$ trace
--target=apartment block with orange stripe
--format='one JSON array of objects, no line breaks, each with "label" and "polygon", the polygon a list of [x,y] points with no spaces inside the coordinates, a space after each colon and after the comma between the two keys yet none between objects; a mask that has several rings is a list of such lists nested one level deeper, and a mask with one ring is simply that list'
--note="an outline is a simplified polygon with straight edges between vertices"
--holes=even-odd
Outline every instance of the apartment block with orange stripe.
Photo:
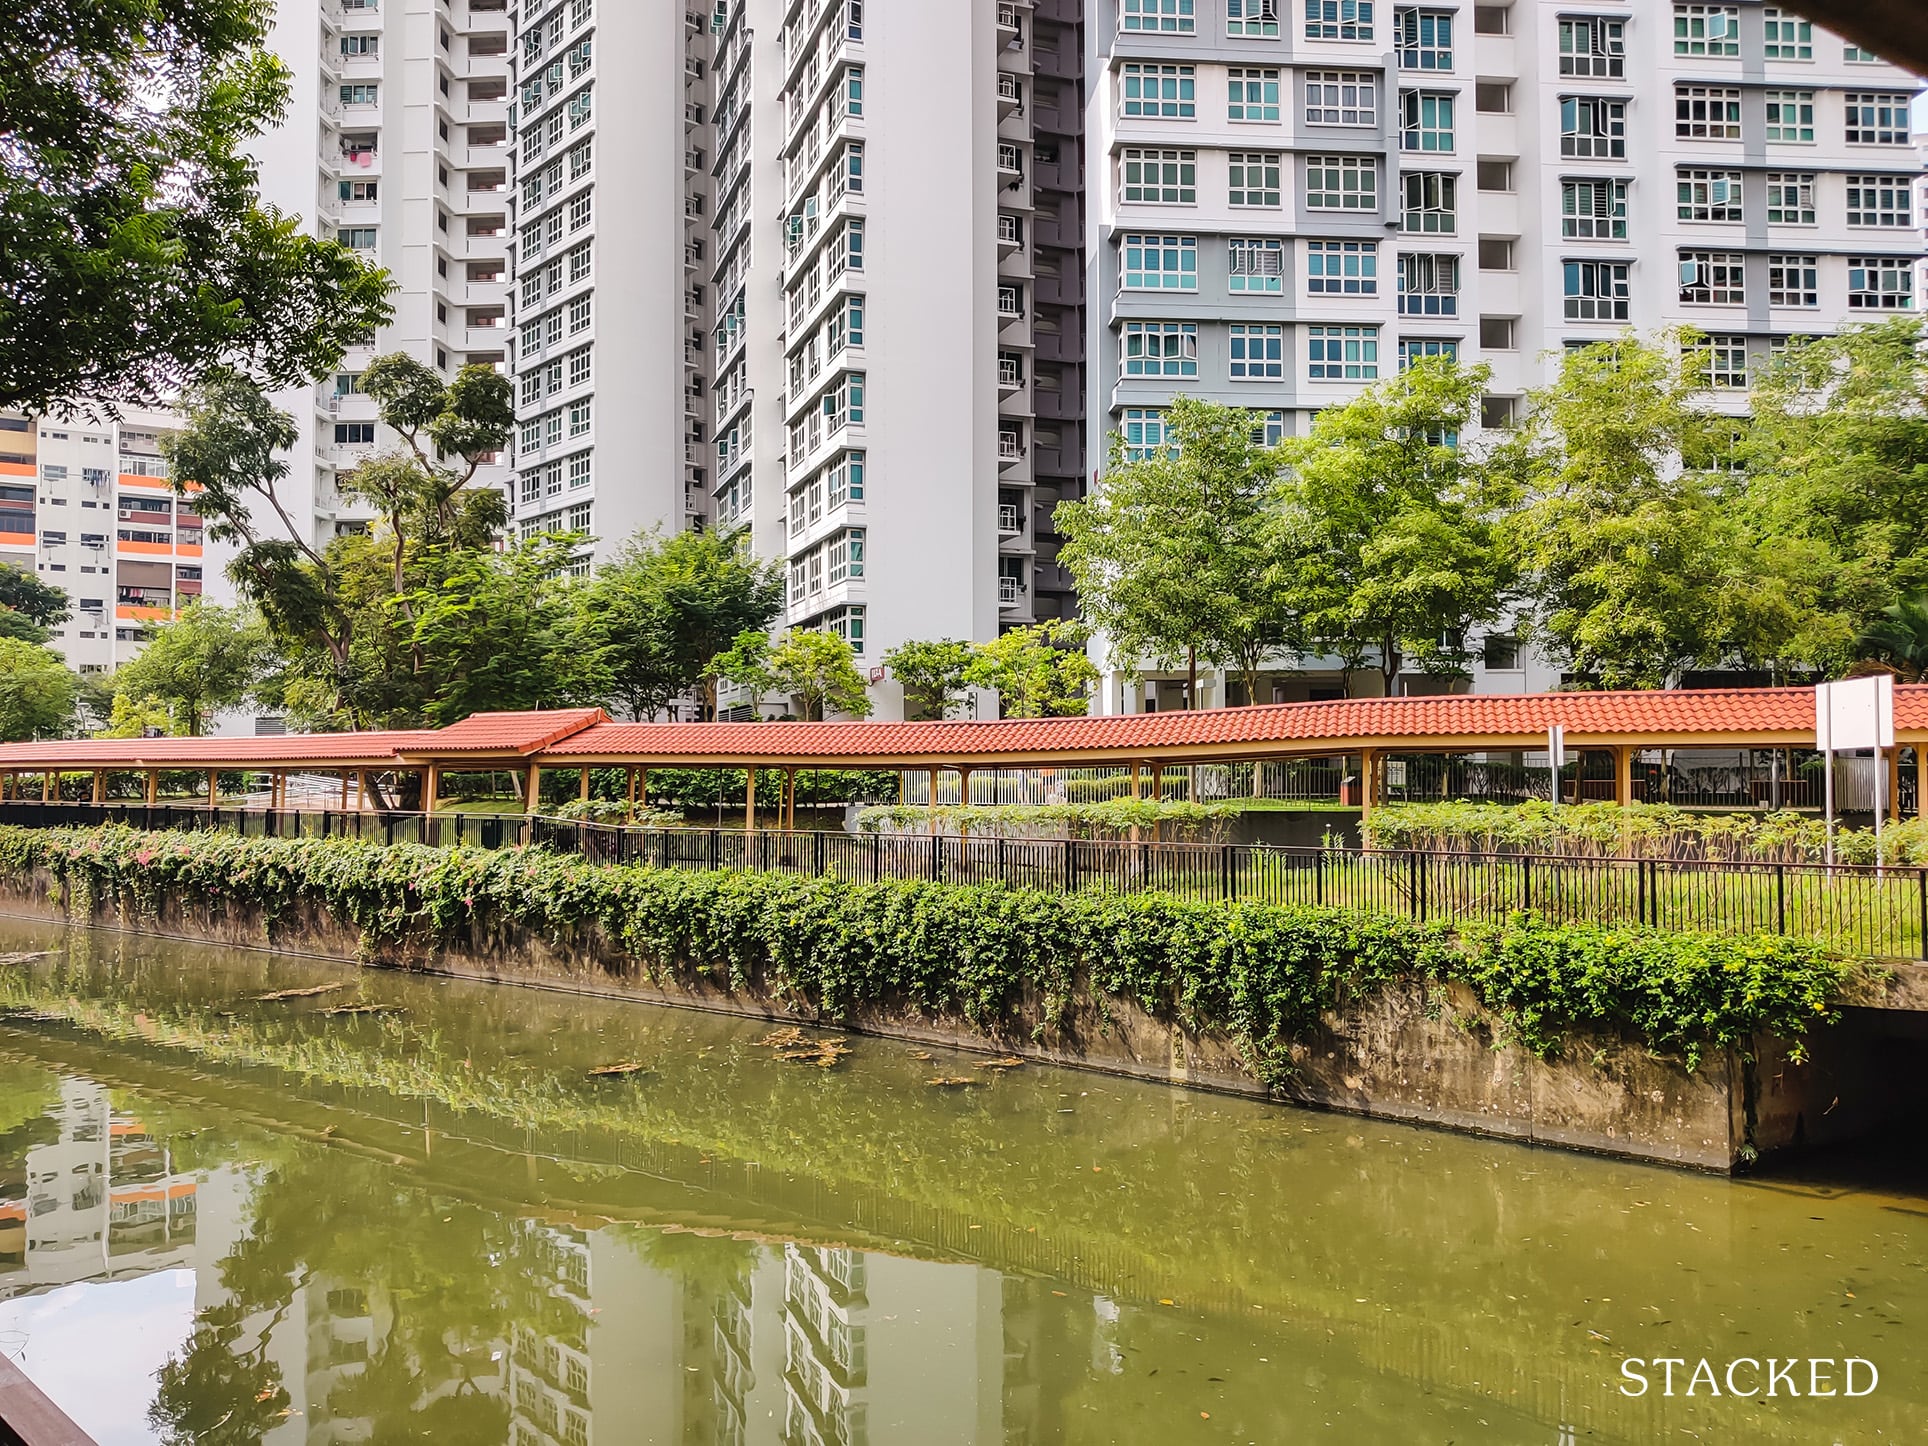
[{"label": "apartment block with orange stripe", "polygon": [[71,617],[56,629],[50,643],[82,674],[106,674],[138,652],[153,624],[171,617],[184,600],[200,596],[209,572],[201,520],[191,501],[174,496],[160,448],[161,438],[178,427],[178,419],[166,412],[129,408],[117,422],[0,415],[0,564],[17,567],[68,593]]}]

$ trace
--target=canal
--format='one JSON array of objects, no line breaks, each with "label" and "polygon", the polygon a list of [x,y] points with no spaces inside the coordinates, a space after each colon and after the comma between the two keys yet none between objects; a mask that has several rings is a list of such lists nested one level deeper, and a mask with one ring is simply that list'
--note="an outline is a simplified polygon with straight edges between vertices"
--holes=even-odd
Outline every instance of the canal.
[{"label": "canal", "polygon": [[[1928,1407],[1928,1179],[1915,1141],[1750,1180],[1730,1181],[905,1045],[590,998],[0,920],[0,1347],[105,1446],[136,1442],[739,1443],[1464,1443],[1920,1441]],[[1797,1399],[1685,1395],[1694,1362],[1800,1358]],[[1870,1395],[1809,1398],[1811,1359],[1872,1361],[1880,1382]],[[1623,1396],[1625,1358],[1682,1358],[1674,1395]]]}]

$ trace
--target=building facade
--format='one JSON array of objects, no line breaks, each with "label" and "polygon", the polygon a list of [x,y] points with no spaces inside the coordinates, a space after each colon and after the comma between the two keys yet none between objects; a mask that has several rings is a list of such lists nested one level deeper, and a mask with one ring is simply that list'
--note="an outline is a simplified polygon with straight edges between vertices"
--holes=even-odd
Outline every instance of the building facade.
[{"label": "building facade", "polygon": [[[1426,355],[1446,354],[1493,369],[1480,424],[1508,425],[1529,389],[1551,379],[1564,347],[1687,325],[1710,335],[1710,406],[1742,412],[1749,368],[1789,338],[1915,309],[1921,235],[1913,197],[1921,169],[1908,118],[1917,84],[1905,73],[1775,5],[1586,3],[1391,4],[1373,0],[1107,0],[1090,8],[1090,417],[1133,447],[1158,446],[1169,399],[1181,393],[1261,411],[1268,436],[1304,435],[1314,414]],[[1107,712],[1183,706],[1179,677],[1108,656],[1100,707]],[[1559,675],[1499,634],[1470,681],[1477,691],[1522,691],[1557,684]],[[1262,701],[1334,696],[1346,685],[1332,660],[1286,660]],[[1211,677],[1200,702],[1227,702],[1226,679]],[[1351,679],[1353,693],[1379,691],[1377,670]]]}]

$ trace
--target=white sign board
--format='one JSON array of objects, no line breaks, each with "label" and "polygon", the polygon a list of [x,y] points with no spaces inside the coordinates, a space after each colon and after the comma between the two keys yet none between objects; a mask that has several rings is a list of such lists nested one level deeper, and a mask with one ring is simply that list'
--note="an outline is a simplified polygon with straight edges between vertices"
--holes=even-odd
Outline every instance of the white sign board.
[{"label": "white sign board", "polygon": [[1824,752],[1845,752],[1863,749],[1886,749],[1895,747],[1893,677],[1885,673],[1872,676],[1821,684],[1816,687],[1816,725],[1817,747]]},{"label": "white sign board", "polygon": [[1550,767],[1556,770],[1563,768],[1566,762],[1565,737],[1564,725],[1549,725],[1548,735]]}]

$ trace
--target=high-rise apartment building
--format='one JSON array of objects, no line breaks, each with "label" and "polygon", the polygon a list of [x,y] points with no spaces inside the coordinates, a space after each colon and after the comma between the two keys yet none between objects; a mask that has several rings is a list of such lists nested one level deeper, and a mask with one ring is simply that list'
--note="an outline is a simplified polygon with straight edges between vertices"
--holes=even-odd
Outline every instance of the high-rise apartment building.
[{"label": "high-rise apartment building", "polygon": [[[1742,411],[1749,368],[1788,338],[1916,309],[1921,237],[1912,199],[1921,168],[1908,121],[1915,80],[1776,5],[1627,3],[1391,4],[1376,0],[1104,0],[1088,8],[1093,80],[1089,88],[1091,349],[1089,416],[1136,448],[1158,445],[1169,400],[1179,392],[1258,410],[1271,436],[1305,433],[1312,415],[1423,356],[1445,354],[1493,368],[1482,424],[1506,425],[1527,389],[1549,379],[1563,347],[1686,325],[1709,334],[1710,406]],[[1180,705],[1177,675],[1140,676],[1137,659],[1110,659],[1100,705],[1105,712]],[[1558,680],[1504,636],[1491,640],[1473,686],[1510,692]],[[1344,680],[1317,659],[1267,684],[1278,699],[1334,695]],[[1241,701],[1214,677],[1201,702]],[[1354,677],[1354,691],[1376,689],[1376,673]]]},{"label": "high-rise apartment building", "polygon": [[[338,480],[386,443],[372,402],[357,391],[359,374],[373,356],[400,350],[451,375],[468,363],[506,366],[509,317],[510,17],[505,0],[279,0],[270,44],[293,73],[288,121],[257,146],[263,198],[387,268],[396,282],[394,321],[349,353],[332,379],[276,397],[296,418],[301,435],[290,464],[291,509],[313,521],[313,542],[367,527],[371,509],[339,492]],[[482,485],[507,485],[507,467],[489,467],[477,477]]]}]

